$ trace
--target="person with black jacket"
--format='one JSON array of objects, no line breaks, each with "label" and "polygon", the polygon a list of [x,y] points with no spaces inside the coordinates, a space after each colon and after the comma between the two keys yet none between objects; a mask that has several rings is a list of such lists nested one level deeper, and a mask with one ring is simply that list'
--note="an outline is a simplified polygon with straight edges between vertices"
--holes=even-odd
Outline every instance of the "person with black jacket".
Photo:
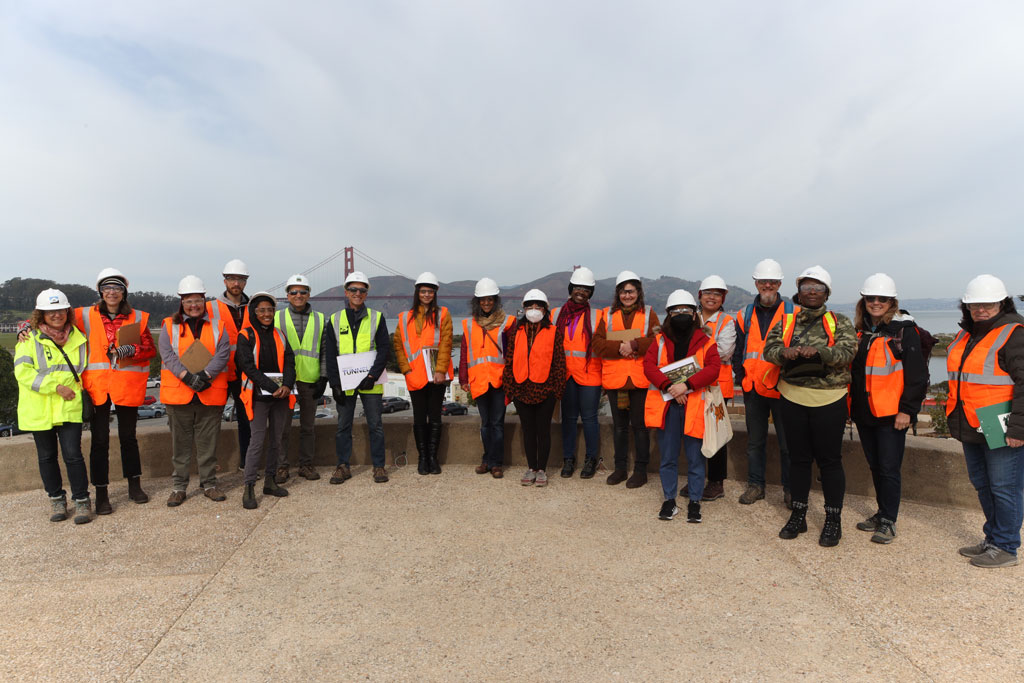
[{"label": "person with black jacket", "polygon": [[858,339],[858,349],[851,366],[851,417],[856,426],[871,473],[876,495],[877,511],[856,526],[860,530],[873,532],[871,541],[888,545],[895,537],[895,527],[901,496],[901,470],[907,430],[914,423],[928,388],[929,378],[918,329],[913,318],[899,309],[895,282],[886,274],[876,273],[865,280],[855,311],[854,324]]}]

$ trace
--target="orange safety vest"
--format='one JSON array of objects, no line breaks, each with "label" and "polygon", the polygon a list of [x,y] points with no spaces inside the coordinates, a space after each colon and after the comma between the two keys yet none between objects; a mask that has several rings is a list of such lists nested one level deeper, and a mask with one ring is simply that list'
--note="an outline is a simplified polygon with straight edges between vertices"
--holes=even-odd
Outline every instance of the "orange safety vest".
[{"label": "orange safety vest", "polygon": [[[834,346],[835,342],[834,335],[837,323],[836,315],[830,311],[826,311],[821,318],[821,322],[828,339],[828,346]],[[783,329],[783,343],[786,348],[790,347],[795,330],[795,322],[796,312],[785,314],[782,321]],[[781,367],[772,363],[765,362],[768,367],[761,381],[765,387],[773,389],[777,386],[781,371]]]},{"label": "orange safety vest", "polygon": [[[196,392],[186,385],[163,364],[161,372],[160,401],[168,405],[184,405],[190,403]],[[163,320],[163,333],[168,335],[173,352],[178,358],[196,341],[188,324],[174,323],[172,318],[168,317]],[[203,404],[211,406],[223,406],[227,401],[228,383],[227,372],[223,371],[213,378],[211,386],[197,395]],[[211,324],[203,325],[199,342],[203,344],[211,354],[215,354],[217,344],[222,334],[226,334],[223,323],[207,321]]]},{"label": "orange safety vest", "polygon": [[736,318],[739,329],[746,334],[743,365],[745,373],[742,382],[742,388],[744,392],[756,391],[759,395],[769,398],[780,398],[781,394],[772,387],[765,386],[763,378],[775,366],[763,358],[763,352],[768,332],[779,322],[784,313],[798,313],[802,308],[783,301],[777,308],[767,328],[762,332],[753,304],[747,306],[746,313],[739,311]]},{"label": "orange safety vest", "polygon": [[244,306],[242,324],[240,328],[235,326],[234,318],[228,305],[220,300],[213,300],[206,303],[207,317],[215,324],[220,320],[230,339],[230,356],[225,370],[229,382],[237,379],[238,375],[235,363],[235,353],[239,331],[251,325],[248,305]]},{"label": "orange safety vest", "polygon": [[[704,407],[703,390],[698,390],[688,394],[685,408],[684,433],[689,436],[702,439],[704,435]],[[648,381],[649,388],[645,401],[645,423],[647,427],[654,427],[663,430],[669,402],[663,399],[661,390]],[[655,341],[658,346],[658,366],[663,367],[669,363],[665,341],[663,333],[657,333]],[[697,352],[694,356],[699,368],[704,368],[706,350],[715,343],[713,339],[708,339]]]},{"label": "orange safety vest", "polygon": [[[733,398],[735,394],[732,370],[731,359],[722,358],[722,363],[719,378],[719,384],[724,398]],[[706,322],[705,325],[709,327],[711,334],[707,336],[717,343],[717,336],[719,331],[728,321],[732,320],[731,316],[726,315],[721,308],[716,314],[716,318],[712,321]]]},{"label": "orange safety vest", "polygon": [[[627,379],[632,380],[634,387],[642,387],[649,384],[643,370],[643,358],[636,359],[619,357],[615,359],[603,358],[601,365],[602,379],[601,386],[606,389],[618,389],[625,386]],[[606,322],[606,331],[609,332],[627,329],[624,322],[621,309],[611,313],[610,307],[603,309],[603,318]],[[643,315],[634,314],[629,329],[639,329],[642,335],[646,334],[651,320],[652,307],[646,305]]]},{"label": "orange safety vest", "polygon": [[[254,383],[243,371],[239,397],[245,408],[248,419],[253,421],[253,401]],[[274,327],[278,371],[283,372],[286,341],[282,332]],[[256,365],[259,369],[260,347],[260,337],[251,326],[244,329],[240,334],[253,338],[253,356]],[[295,394],[289,394],[289,408],[293,410],[296,400]]]},{"label": "orange safety vest", "polygon": [[[418,335],[415,330],[415,315],[409,316],[409,311],[402,312],[399,316],[399,333],[411,371],[405,377],[408,390],[413,391],[421,389],[432,379],[428,376],[423,354],[423,349],[432,347],[436,349],[440,343],[440,322],[449,315],[447,307],[441,306],[438,312],[438,326],[434,325],[429,319],[425,317],[422,331]],[[454,379],[453,365],[450,361],[447,371],[448,380]]]},{"label": "orange safety vest", "polygon": [[513,375],[516,381],[521,384],[528,380],[535,383],[544,383],[548,378],[553,359],[555,332],[556,327],[552,324],[538,331],[531,346],[528,342],[525,327],[520,327],[517,331],[515,339],[515,347],[513,355]]},{"label": "orange safety vest", "polygon": [[[101,314],[96,306],[75,308],[75,324],[85,335],[88,340],[89,357],[88,364],[81,376],[83,384],[95,404],[104,404],[109,397],[113,404],[128,407],[137,407],[142,405],[146,395],[146,384],[149,374],[149,360],[139,361],[129,358],[113,361],[107,353],[109,344]],[[149,314],[135,309],[129,323],[139,323],[141,330],[148,326]]]},{"label": "orange safety vest", "polygon": [[961,330],[947,349],[947,366],[949,390],[946,406],[947,417],[952,413],[958,402],[962,402],[968,424],[975,428],[980,426],[977,410],[984,407],[1013,400],[1014,380],[998,363],[998,353],[1015,329],[1022,326],[1018,323],[1009,323],[993,328],[965,356],[964,352],[969,336],[966,331]]},{"label": "orange safety vest", "polygon": [[[865,389],[871,413],[876,417],[884,417],[896,415],[899,411],[899,403],[904,387],[904,373],[902,360],[896,358],[889,346],[887,337],[879,336],[872,340],[867,352],[865,367]],[[857,332],[858,339],[862,336],[863,332]]]},{"label": "orange safety vest", "polygon": [[515,317],[508,315],[500,327],[492,331],[485,331],[472,317],[463,320],[462,324],[468,355],[467,363],[471,396],[475,399],[487,392],[491,386],[498,388],[502,387],[502,376],[504,365],[504,350],[501,343],[503,333],[513,321]]},{"label": "orange safety vest", "polygon": [[[582,329],[582,325],[577,325],[574,336],[571,336],[569,327],[566,326],[563,342],[566,362],[567,378],[573,378],[579,386],[601,386],[602,380],[602,359],[596,355],[592,355],[588,363],[586,356],[587,348],[587,341]],[[591,308],[591,340],[602,318],[603,309],[595,309]],[[556,308],[552,312],[551,321],[556,323],[560,308]]]}]

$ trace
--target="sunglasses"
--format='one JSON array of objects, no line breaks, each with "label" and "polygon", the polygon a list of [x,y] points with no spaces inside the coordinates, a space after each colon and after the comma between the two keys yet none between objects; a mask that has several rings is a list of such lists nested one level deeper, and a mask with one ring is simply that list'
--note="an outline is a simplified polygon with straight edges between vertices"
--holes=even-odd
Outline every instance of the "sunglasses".
[{"label": "sunglasses", "polygon": [[881,304],[890,303],[894,298],[887,296],[883,296],[865,295],[864,300],[868,303],[883,303]]},{"label": "sunglasses", "polygon": [[264,307],[259,307],[255,309],[255,314],[271,314],[275,312],[276,308]]},{"label": "sunglasses", "polygon": [[308,296],[310,291],[306,290],[292,290],[288,292],[288,296]]},{"label": "sunglasses", "polygon": [[760,279],[755,281],[756,286],[780,286],[782,281],[778,280],[772,280]]},{"label": "sunglasses", "polygon": [[368,294],[368,288],[351,286],[346,288],[349,293],[358,294]]},{"label": "sunglasses", "polygon": [[820,284],[807,284],[799,286],[799,290],[802,292],[809,293],[824,293],[827,289],[826,285]]}]

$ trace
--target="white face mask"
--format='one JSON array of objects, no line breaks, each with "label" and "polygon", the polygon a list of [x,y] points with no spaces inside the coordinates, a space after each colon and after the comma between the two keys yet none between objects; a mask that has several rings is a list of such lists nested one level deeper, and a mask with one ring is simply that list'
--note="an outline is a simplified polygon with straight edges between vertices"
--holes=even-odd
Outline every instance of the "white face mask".
[{"label": "white face mask", "polygon": [[544,313],[542,309],[529,309],[525,311],[525,316],[528,321],[532,323],[537,323],[541,321],[544,317]]}]

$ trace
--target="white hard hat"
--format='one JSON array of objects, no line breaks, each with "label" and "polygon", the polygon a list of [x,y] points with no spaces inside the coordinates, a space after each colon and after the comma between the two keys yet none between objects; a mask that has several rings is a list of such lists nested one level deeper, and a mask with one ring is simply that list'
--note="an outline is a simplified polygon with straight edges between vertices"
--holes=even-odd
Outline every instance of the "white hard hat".
[{"label": "white hard hat", "polygon": [[261,299],[269,299],[276,307],[277,301],[276,297],[271,293],[264,291],[260,291],[251,295],[249,299],[248,305],[253,313],[255,313],[256,302]]},{"label": "white hard hat", "polygon": [[524,307],[528,302],[534,302],[538,301],[542,302],[546,305],[549,305],[548,299],[543,291],[539,289],[532,289],[527,291],[523,298],[523,303]]},{"label": "white hard hat", "polygon": [[201,294],[205,296],[206,289],[202,281],[199,277],[192,275],[188,275],[181,279],[178,286],[177,293],[180,297],[190,294]]},{"label": "white hard hat", "polygon": [[425,285],[433,286],[435,288],[439,288],[439,282],[436,276],[432,273],[428,271],[425,271],[418,276],[415,283],[416,286]]},{"label": "white hard hat", "polygon": [[963,304],[978,303],[989,303],[1000,302],[1009,296],[1004,283],[998,278],[989,274],[983,274],[976,277],[969,282],[962,300]]},{"label": "white hard hat", "polygon": [[364,284],[369,288],[370,284],[369,278],[361,271],[352,271],[347,277],[344,284],[347,285],[353,282]]},{"label": "white hard hat", "polygon": [[666,305],[666,311],[678,306],[689,306],[695,309],[697,308],[697,304],[693,296],[688,291],[681,289],[676,289],[669,296]]},{"label": "white hard hat", "polygon": [[884,273],[875,273],[867,278],[864,282],[860,291],[861,296],[865,296],[872,295],[876,296],[897,297],[896,285],[893,279]]},{"label": "white hard hat", "polygon": [[795,280],[798,288],[802,279],[814,279],[824,283],[830,292],[832,285],[830,274],[823,268],[819,265],[815,265],[804,270]]},{"label": "white hard hat", "polygon": [[122,272],[114,268],[105,268],[97,275],[96,282],[96,286],[98,290],[102,282],[109,279],[116,279],[120,281],[126,289],[128,286],[128,281]]},{"label": "white hard hat", "polygon": [[474,291],[474,297],[481,298],[479,297],[498,296],[500,292],[498,285],[493,279],[486,277],[482,278],[476,283]]},{"label": "white hard hat", "polygon": [[311,289],[308,278],[302,274],[294,274],[286,281],[286,290],[295,285],[301,286],[307,289]]},{"label": "white hard hat", "polygon": [[619,273],[616,279],[616,287],[625,282],[633,280],[639,282],[641,281],[640,277],[633,272],[628,270],[624,270]]},{"label": "white hard hat", "polygon": [[50,288],[44,290],[37,296],[35,308],[41,311],[61,310],[70,308],[70,304],[65,294],[59,290]]},{"label": "white hard hat", "polygon": [[700,283],[698,291],[714,289],[722,290],[726,292],[728,291],[728,287],[723,278],[716,275],[711,275],[707,277]]},{"label": "white hard hat", "polygon": [[238,259],[232,259],[226,263],[222,271],[223,276],[232,275],[249,276],[249,273],[246,264],[242,261]]},{"label": "white hard hat", "polygon": [[571,275],[569,281],[570,285],[575,285],[589,287],[595,287],[596,285],[594,274],[589,268],[580,266]]},{"label": "white hard hat", "polygon": [[782,280],[784,277],[781,265],[776,261],[769,258],[761,261],[757,263],[752,276],[754,280]]}]

